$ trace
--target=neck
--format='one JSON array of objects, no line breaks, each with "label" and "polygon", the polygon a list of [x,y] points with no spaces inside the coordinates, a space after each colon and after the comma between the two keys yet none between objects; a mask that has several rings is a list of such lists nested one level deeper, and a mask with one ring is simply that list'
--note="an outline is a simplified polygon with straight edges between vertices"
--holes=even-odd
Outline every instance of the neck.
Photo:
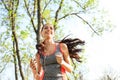
[{"label": "neck", "polygon": [[45,43],[45,45],[50,45],[55,43],[53,39],[48,39],[44,41]]},{"label": "neck", "polygon": [[48,53],[46,52],[49,51],[50,51],[51,47],[52,47],[56,44],[55,43],[53,39],[45,39],[44,42],[44,52]]}]

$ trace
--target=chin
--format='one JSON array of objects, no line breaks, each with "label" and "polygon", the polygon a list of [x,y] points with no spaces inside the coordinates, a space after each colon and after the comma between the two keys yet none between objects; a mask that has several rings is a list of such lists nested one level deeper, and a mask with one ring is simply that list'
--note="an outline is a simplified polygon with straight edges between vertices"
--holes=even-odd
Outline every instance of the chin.
[{"label": "chin", "polygon": [[52,39],[54,37],[48,36],[46,37],[44,38],[46,39]]}]

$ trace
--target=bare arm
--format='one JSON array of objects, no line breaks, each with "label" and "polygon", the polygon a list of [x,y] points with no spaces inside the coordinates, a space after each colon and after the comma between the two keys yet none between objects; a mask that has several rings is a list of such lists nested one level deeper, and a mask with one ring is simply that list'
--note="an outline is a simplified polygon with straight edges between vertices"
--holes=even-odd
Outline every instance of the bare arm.
[{"label": "bare arm", "polygon": [[37,70],[36,67],[37,69],[37,64],[34,58],[34,60],[31,59],[30,63],[30,67],[31,69],[35,80],[39,80],[39,73],[38,75]]},{"label": "bare arm", "polygon": [[36,67],[37,73],[40,73],[42,65],[41,66],[40,60],[40,56],[37,52],[36,56],[36,60],[37,66],[36,64],[37,69]]},{"label": "bare arm", "polygon": [[63,54],[63,58],[60,58],[60,56],[56,56],[58,57],[57,60],[60,65],[65,68],[66,71],[71,72],[72,72],[72,69],[71,62],[68,50],[67,45],[63,43],[60,44],[60,49]]},{"label": "bare arm", "polygon": [[34,79],[36,80],[40,80],[40,76],[42,72],[41,73],[42,69],[42,65],[40,63],[40,58],[39,54],[36,54],[36,56],[34,60],[31,59],[30,64],[30,66],[32,70],[33,76],[34,74]]}]

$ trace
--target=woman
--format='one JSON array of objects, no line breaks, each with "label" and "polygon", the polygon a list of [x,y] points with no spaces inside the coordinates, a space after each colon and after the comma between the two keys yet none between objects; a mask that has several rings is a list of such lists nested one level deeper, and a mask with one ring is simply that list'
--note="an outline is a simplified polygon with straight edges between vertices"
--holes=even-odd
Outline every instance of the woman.
[{"label": "woman", "polygon": [[[73,46],[70,47],[69,44],[72,41],[72,42],[76,41],[79,42],[76,44],[81,44],[85,43],[77,39],[71,40],[70,39],[66,40],[64,39],[60,42],[56,42],[53,40],[54,34],[54,28],[52,24],[46,24],[42,27],[41,32],[41,34],[44,40],[40,45],[37,45],[38,53],[36,55],[36,60],[35,58],[36,64],[35,63],[35,62],[31,60],[30,65],[32,69],[33,75],[34,73],[34,78],[37,80],[67,80],[67,78],[65,73],[66,71],[68,72],[72,72],[72,68],[71,64],[70,57],[78,59],[79,58],[77,54],[77,52],[81,51],[81,49],[75,49],[74,51],[74,49],[76,45],[73,45],[73,43],[70,44],[71,45]],[[70,53],[68,52],[74,52],[74,55],[69,55]],[[68,48],[72,48],[74,48],[70,50],[70,49],[68,51]],[[68,42],[69,42],[68,44],[67,42]]]}]

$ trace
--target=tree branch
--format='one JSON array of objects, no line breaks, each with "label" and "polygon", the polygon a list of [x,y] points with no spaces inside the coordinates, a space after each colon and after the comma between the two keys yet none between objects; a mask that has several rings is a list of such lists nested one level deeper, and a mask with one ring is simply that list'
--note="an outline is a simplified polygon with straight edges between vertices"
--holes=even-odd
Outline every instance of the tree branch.
[{"label": "tree branch", "polygon": [[65,18],[71,15],[76,15],[80,13],[81,12],[77,12],[75,13],[69,13],[58,19],[58,21],[63,19],[64,18]]},{"label": "tree branch", "polygon": [[95,31],[89,23],[84,19],[80,16],[78,15],[80,12],[81,11],[74,13],[70,13],[69,15],[69,13],[58,19],[58,21],[63,19],[64,18],[65,18],[69,16],[74,15],[81,19],[88,25],[89,25],[89,26],[92,30],[92,31],[98,35],[99,35],[99,33]]},{"label": "tree branch", "polygon": [[61,0],[61,1],[57,10],[55,14],[55,19],[54,26],[56,30],[56,23],[57,25],[59,11],[60,11],[63,4],[64,0]]},{"label": "tree branch", "polygon": [[30,20],[33,26],[34,31],[37,33],[37,30],[36,30],[34,22],[32,17],[30,13],[27,5],[26,0],[24,0],[25,6],[27,10],[27,12],[31,20]]},{"label": "tree branch", "polygon": [[80,16],[76,14],[77,17],[81,19],[88,25],[89,25],[89,26],[92,30],[92,31],[98,35],[99,35],[99,33],[95,31],[89,23],[84,19]]},{"label": "tree branch", "polygon": [[17,3],[16,8],[14,13],[16,14],[18,7],[19,4],[19,0],[17,0]]},{"label": "tree branch", "polygon": [[33,14],[33,18],[34,18],[37,7],[37,0],[34,0],[34,7]]},{"label": "tree branch", "polygon": [[5,3],[4,0],[1,0],[5,8],[6,9],[8,10],[6,11],[10,11],[10,10]]},{"label": "tree branch", "polygon": [[84,10],[84,9],[80,3],[75,0],[72,0],[78,5]]},{"label": "tree branch", "polygon": [[1,68],[0,73],[2,73],[2,72],[5,68],[7,64],[7,62],[2,69]]},{"label": "tree branch", "polygon": [[49,4],[52,0],[49,0],[48,3],[47,2],[43,9],[43,12],[41,13],[43,13]]}]

